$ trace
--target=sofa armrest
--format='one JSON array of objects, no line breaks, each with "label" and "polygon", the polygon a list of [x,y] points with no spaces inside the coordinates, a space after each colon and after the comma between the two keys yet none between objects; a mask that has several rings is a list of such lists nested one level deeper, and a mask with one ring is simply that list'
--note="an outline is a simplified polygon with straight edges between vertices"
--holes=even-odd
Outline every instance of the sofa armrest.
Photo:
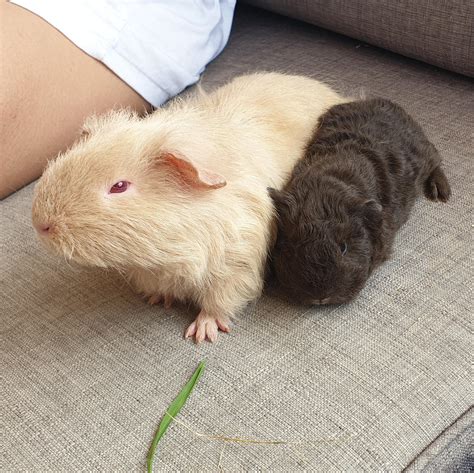
[{"label": "sofa armrest", "polygon": [[250,4],[311,23],[316,25],[407,56],[469,76],[474,78],[474,1],[470,0],[256,0],[245,0]]}]

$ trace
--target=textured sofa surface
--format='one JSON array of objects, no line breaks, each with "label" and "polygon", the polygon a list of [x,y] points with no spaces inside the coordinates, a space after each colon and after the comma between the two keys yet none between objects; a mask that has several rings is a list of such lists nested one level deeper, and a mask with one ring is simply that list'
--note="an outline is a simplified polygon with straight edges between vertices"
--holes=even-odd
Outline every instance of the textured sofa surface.
[{"label": "textured sofa surface", "polygon": [[225,471],[397,471],[407,467],[412,471],[449,471],[466,464],[473,400],[470,374],[472,289],[470,208],[472,204],[472,83],[467,78],[381,50],[310,25],[259,10],[239,7],[229,46],[204,75],[204,85],[212,88],[240,73],[264,69],[306,74],[328,82],[345,94],[381,95],[397,101],[418,119],[445,159],[445,168],[453,189],[452,201],[445,205],[420,200],[397,238],[393,259],[377,271],[359,298],[349,306],[312,308],[292,306],[269,293],[243,314],[230,335],[221,335],[217,343],[197,346],[181,337],[192,316],[185,308],[163,309],[146,305],[118,276],[70,266],[48,254],[36,241],[30,222],[32,185],[1,202],[0,265],[3,399],[0,406],[3,434],[0,471],[143,471],[148,446],[165,409],[202,359],[207,359],[207,370],[179,417],[192,431],[237,437],[302,441],[291,445],[252,445],[224,444],[198,437],[181,424],[173,423],[157,449],[156,471],[218,471],[218,465]]},{"label": "textured sofa surface", "polygon": [[251,4],[302,20],[417,59],[469,76],[474,78],[474,1],[470,0],[244,0]]}]

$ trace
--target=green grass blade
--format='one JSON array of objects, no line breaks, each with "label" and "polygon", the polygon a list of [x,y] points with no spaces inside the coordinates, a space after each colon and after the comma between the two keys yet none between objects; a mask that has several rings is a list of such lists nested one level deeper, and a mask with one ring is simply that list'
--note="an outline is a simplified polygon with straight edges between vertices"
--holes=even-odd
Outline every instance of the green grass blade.
[{"label": "green grass blade", "polygon": [[147,472],[152,473],[153,461],[157,445],[160,440],[166,431],[173,418],[177,416],[193,389],[195,385],[204,371],[205,363],[203,360],[197,368],[192,376],[184,387],[168,408],[167,411],[170,415],[166,414],[161,421],[153,439],[147,458]]}]

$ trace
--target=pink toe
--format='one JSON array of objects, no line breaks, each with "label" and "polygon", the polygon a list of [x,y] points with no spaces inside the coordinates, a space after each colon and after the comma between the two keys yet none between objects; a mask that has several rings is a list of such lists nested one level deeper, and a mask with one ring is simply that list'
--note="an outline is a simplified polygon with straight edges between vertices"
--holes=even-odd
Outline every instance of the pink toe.
[{"label": "pink toe", "polygon": [[197,330],[195,338],[197,343],[200,343],[204,341],[206,337],[206,335],[205,324],[199,324]]},{"label": "pink toe", "polygon": [[218,336],[217,325],[212,324],[208,324],[207,331],[207,339],[208,337],[209,341],[214,342],[216,341]]},{"label": "pink toe", "polygon": [[164,301],[164,308],[166,309],[170,309],[173,303],[173,298],[169,296],[165,296]]},{"label": "pink toe", "polygon": [[161,301],[161,297],[158,295],[154,295],[148,298],[148,304],[153,305],[159,303]]},{"label": "pink toe", "polygon": [[196,322],[193,322],[187,329],[185,333],[185,337],[186,339],[192,337],[196,334],[197,325]]},{"label": "pink toe", "polygon": [[230,332],[230,328],[228,324],[224,322],[217,320],[216,322],[219,329],[223,332],[228,333]]}]

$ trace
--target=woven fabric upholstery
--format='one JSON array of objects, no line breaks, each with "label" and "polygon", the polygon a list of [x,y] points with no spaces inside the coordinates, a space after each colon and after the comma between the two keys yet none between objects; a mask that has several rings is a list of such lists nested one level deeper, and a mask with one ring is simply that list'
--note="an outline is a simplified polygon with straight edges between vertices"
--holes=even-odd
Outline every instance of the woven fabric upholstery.
[{"label": "woven fabric upholstery", "polygon": [[471,323],[472,295],[472,230],[470,216],[472,206],[473,146],[472,83],[466,78],[372,47],[359,47],[359,43],[307,24],[254,9],[240,7],[228,48],[209,68],[202,82],[209,89],[240,73],[264,69],[306,74],[327,81],[346,95],[381,95],[397,101],[418,119],[445,159],[445,168],[453,188],[452,201],[445,205],[420,200],[397,238],[393,258],[375,273],[360,297],[349,306],[308,308],[290,305],[269,293],[244,313],[229,335],[221,335],[217,343],[197,346],[181,337],[192,316],[183,306],[169,310],[148,306],[116,275],[69,266],[47,252],[37,243],[30,221],[32,185],[20,191],[0,203],[0,271],[2,379],[0,471],[46,472],[51,471],[143,471],[147,450],[162,414],[201,360],[206,358],[208,367],[179,418],[197,432],[240,437],[302,441],[291,445],[227,445],[201,438],[174,422],[161,442],[157,451],[156,471],[218,471],[219,461],[223,471],[398,471],[407,466],[473,403],[469,360],[472,353]]},{"label": "woven fabric upholstery", "polygon": [[329,0],[246,0],[248,3],[308,22],[411,57],[457,72],[474,77],[474,1],[467,0]]}]

